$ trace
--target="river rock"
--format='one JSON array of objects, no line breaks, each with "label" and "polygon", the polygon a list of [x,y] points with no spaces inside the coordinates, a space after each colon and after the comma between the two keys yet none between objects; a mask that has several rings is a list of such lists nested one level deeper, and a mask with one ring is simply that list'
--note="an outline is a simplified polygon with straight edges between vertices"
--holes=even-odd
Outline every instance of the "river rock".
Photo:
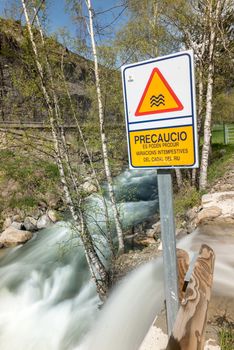
[{"label": "river rock", "polygon": [[7,217],[4,221],[3,226],[3,230],[7,229],[10,225],[11,227],[12,219],[9,217]]},{"label": "river rock", "polygon": [[202,196],[202,204],[203,208],[208,208],[214,206],[218,207],[221,211],[223,216],[228,217],[226,216],[233,217],[234,217],[234,191],[229,191],[225,192],[219,192],[208,194]]},{"label": "river rock", "polygon": [[0,245],[2,245],[5,247],[10,247],[15,246],[19,244],[25,243],[27,241],[32,238],[32,233],[28,231],[25,231],[19,230],[11,226],[4,231],[2,233],[0,236]]},{"label": "river rock", "polygon": [[157,238],[161,231],[161,227],[160,220],[151,226],[153,227],[147,230],[146,231],[146,235],[151,238],[157,239]]},{"label": "river rock", "polygon": [[190,221],[194,220],[197,215],[197,214],[201,208],[199,209],[198,207],[194,207],[189,209],[188,209],[186,213],[186,218]]},{"label": "river rock", "polygon": [[46,228],[51,225],[51,221],[47,214],[42,215],[38,220],[37,223],[37,229],[41,229]]},{"label": "river rock", "polygon": [[24,219],[24,223],[23,224],[26,230],[29,231],[36,231],[37,229],[37,220],[34,218],[29,216]]},{"label": "river rock", "polygon": [[13,221],[10,226],[11,227],[16,228],[14,229],[20,230],[24,229],[23,224],[22,222]]},{"label": "river rock", "polygon": [[52,222],[54,223],[58,221],[58,217],[56,211],[51,209],[47,211],[47,215]]},{"label": "river rock", "polygon": [[82,190],[88,194],[91,194],[97,192],[97,187],[91,182],[87,181],[85,182],[80,186]]},{"label": "river rock", "polygon": [[219,207],[215,206],[210,206],[212,207],[205,208],[201,211],[198,214],[198,222],[200,223],[202,222],[211,220],[221,215],[222,211]]},{"label": "river rock", "polygon": [[61,199],[59,194],[55,194],[55,193],[48,192],[47,194],[46,192],[45,199],[44,197],[46,203],[48,207],[53,209],[57,209],[61,206],[62,202],[61,204]]}]

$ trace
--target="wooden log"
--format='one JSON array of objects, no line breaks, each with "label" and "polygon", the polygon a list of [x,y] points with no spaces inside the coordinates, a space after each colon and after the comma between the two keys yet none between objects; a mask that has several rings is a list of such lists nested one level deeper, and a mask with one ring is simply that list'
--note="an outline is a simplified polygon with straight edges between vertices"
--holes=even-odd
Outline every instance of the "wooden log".
[{"label": "wooden log", "polygon": [[184,298],[181,303],[172,334],[170,337],[166,350],[202,350],[204,346],[204,332],[206,324],[207,313],[209,301],[210,301],[213,278],[214,263],[215,257],[213,250],[207,245],[203,244],[199,252],[199,255],[194,266],[194,269],[187,287]]},{"label": "wooden log", "polygon": [[185,296],[184,283],[185,276],[189,268],[189,256],[187,252],[185,250],[181,249],[177,249],[177,261],[178,279],[179,298],[179,302],[181,303]]}]

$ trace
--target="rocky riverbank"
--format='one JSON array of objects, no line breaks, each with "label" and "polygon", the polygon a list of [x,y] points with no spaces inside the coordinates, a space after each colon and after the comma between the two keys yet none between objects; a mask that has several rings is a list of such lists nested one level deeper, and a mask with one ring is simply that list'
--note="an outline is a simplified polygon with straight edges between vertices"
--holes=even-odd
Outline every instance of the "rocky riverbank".
[{"label": "rocky riverbank", "polygon": [[0,248],[6,247],[10,247],[25,243],[33,237],[33,233],[41,229],[46,228],[53,224],[57,222],[59,218],[59,214],[55,210],[49,209],[44,212],[39,210],[35,211],[31,216],[27,216],[23,217],[22,215],[18,215],[8,216],[5,220],[3,224],[3,231],[0,235]]}]

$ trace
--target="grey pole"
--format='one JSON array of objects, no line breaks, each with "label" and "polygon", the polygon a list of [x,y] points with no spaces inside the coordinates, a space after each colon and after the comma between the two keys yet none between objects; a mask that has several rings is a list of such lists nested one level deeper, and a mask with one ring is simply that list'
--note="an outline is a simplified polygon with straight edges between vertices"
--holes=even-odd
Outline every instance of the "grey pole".
[{"label": "grey pole", "polygon": [[158,170],[157,173],[158,184],[159,198],[160,212],[161,230],[161,235],[163,251],[164,280],[166,301],[167,317],[168,335],[170,335],[172,331],[175,321],[179,307],[177,269],[176,247],[175,230],[175,226],[173,206],[173,199],[172,176],[170,170]]}]

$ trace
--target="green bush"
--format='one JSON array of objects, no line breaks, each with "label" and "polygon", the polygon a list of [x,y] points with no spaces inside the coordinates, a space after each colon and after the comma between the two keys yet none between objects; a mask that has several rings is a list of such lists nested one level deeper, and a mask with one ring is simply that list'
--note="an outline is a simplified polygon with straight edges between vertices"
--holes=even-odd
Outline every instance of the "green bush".
[{"label": "green bush", "polygon": [[225,327],[227,328],[222,328],[219,332],[219,341],[221,349],[222,350],[233,350],[234,344],[234,330],[229,327]]},{"label": "green bush", "polygon": [[183,216],[188,209],[200,204],[201,197],[201,193],[195,189],[195,188],[188,185],[187,185],[176,194],[175,197],[174,203],[175,209],[175,214],[181,216]]}]

